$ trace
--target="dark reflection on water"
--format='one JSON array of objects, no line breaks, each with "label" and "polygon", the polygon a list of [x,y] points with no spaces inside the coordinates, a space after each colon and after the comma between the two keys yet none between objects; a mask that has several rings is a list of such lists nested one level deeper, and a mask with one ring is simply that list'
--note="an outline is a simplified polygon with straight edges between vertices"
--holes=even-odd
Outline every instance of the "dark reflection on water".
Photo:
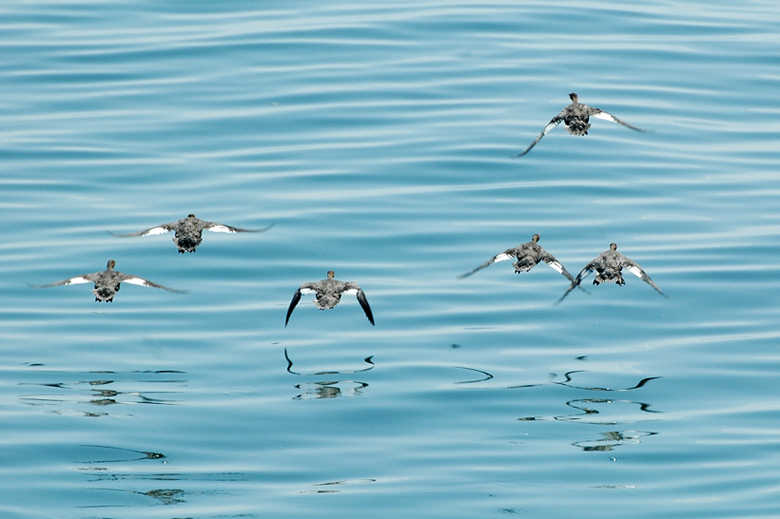
[{"label": "dark reflection on water", "polygon": [[468,380],[464,381],[454,382],[454,384],[472,384],[489,380],[495,377],[489,372],[473,368],[464,367],[456,366],[452,366],[456,369],[462,369],[475,372],[484,376],[473,380]]},{"label": "dark reflection on water", "polygon": [[651,381],[662,377],[648,377],[641,380],[633,387],[625,388],[594,387],[575,386],[568,383],[572,381],[572,375],[579,373],[588,373],[585,370],[569,371],[564,375],[566,379],[562,382],[554,382],[557,384],[573,388],[594,391],[609,391],[614,392],[629,391],[641,388],[650,381]]},{"label": "dark reflection on water", "polygon": [[[109,446],[91,445],[81,446],[88,449],[96,449],[96,459],[79,462],[86,464],[117,463],[121,463],[152,459],[156,460],[165,458],[165,454],[148,451],[142,451]],[[109,459],[105,458],[110,455]]]},{"label": "dark reflection on water", "polygon": [[[179,401],[168,396],[180,392],[153,388],[140,390],[135,386],[161,384],[165,386],[172,384],[183,384],[187,380],[179,378],[159,378],[158,375],[176,375],[184,373],[176,371],[158,371],[114,372],[100,371],[87,374],[101,375],[97,378],[84,380],[82,379],[69,382],[20,382],[19,386],[36,386],[61,390],[68,393],[23,395],[19,398],[22,403],[33,406],[51,406],[56,408],[51,411],[56,414],[66,414],[73,413],[88,417],[108,416],[107,411],[98,412],[80,409],[76,410],[70,409],[69,405],[85,405],[105,407],[120,404],[140,404],[175,405]],[[65,377],[72,374],[60,373],[59,375]],[[86,374],[74,374],[83,378]],[[110,379],[104,375],[114,375]],[[53,375],[49,371],[44,375]],[[164,399],[157,395],[165,395]]]},{"label": "dark reflection on water", "polygon": [[327,371],[304,373],[297,372],[292,370],[293,362],[289,357],[286,347],[283,352],[288,363],[287,370],[290,374],[302,376],[325,375],[337,375],[361,373],[369,371],[375,367],[372,359],[373,356],[366,357],[363,361],[371,366],[360,370],[344,371]]},{"label": "dark reflection on water", "polygon": [[582,440],[571,444],[582,449],[587,452],[600,452],[611,451],[620,446],[637,444],[641,443],[640,439],[641,437],[657,435],[657,432],[645,431],[636,431],[631,430],[627,431],[611,431],[599,433],[604,437],[603,438],[592,440]]},{"label": "dark reflection on water", "polygon": [[[360,396],[364,388],[368,387],[368,383],[350,379],[344,379],[336,378],[332,380],[301,383],[293,386],[302,392],[292,398],[296,400],[336,398],[342,396]],[[370,366],[363,369],[346,371],[318,371],[306,373],[298,372],[292,369],[294,364],[285,347],[284,354],[288,364],[286,369],[288,373],[298,376],[322,376],[337,377],[340,375],[352,375],[369,371],[375,367],[371,355],[362,361]]]},{"label": "dark reflection on water", "polygon": [[579,413],[563,415],[541,416],[524,417],[517,419],[523,421],[540,421],[544,420],[573,421],[597,425],[614,425],[632,423],[639,421],[647,421],[635,418],[629,418],[629,414],[621,414],[620,419],[608,420],[597,420],[596,417],[601,415],[601,411],[594,408],[593,404],[603,404],[607,405],[622,404],[628,404],[634,406],[638,406],[640,411],[647,413],[662,413],[650,409],[651,404],[626,400],[598,399],[577,399],[575,400],[567,401],[566,405],[580,411]]},{"label": "dark reflection on water", "polygon": [[[576,413],[546,416],[532,416],[517,418],[521,421],[560,421],[602,426],[614,426],[654,420],[659,418],[645,415],[663,413],[651,409],[652,404],[644,402],[622,399],[592,398],[567,400],[565,406],[578,410]],[[651,431],[615,430],[600,433],[603,438],[579,440],[571,444],[587,452],[601,452],[610,451],[620,446],[627,445],[639,444],[642,437],[653,436],[659,433]],[[573,376],[584,371],[573,371],[565,373],[565,380],[552,383],[572,389],[600,392],[623,392],[637,390],[643,387],[649,382],[661,377],[645,377],[632,387],[622,388],[610,388],[601,386],[587,387],[576,386],[571,384]]]},{"label": "dark reflection on water", "polygon": [[[337,493],[341,491],[338,487],[342,486],[376,482],[376,479],[368,478],[365,479],[343,480],[320,483],[311,485],[318,488],[311,490],[305,490],[299,492],[303,494],[316,494]],[[322,488],[327,487],[329,488]]]},{"label": "dark reflection on water", "polygon": [[337,380],[335,381],[325,381],[301,384],[293,386],[302,391],[302,392],[294,397],[295,400],[310,399],[333,398],[341,396],[358,396],[362,395],[361,390],[369,386],[367,383],[353,380]]},{"label": "dark reflection on water", "polygon": [[[172,505],[181,504],[186,502],[184,498],[187,493],[180,489],[155,489],[147,491],[126,490],[114,489],[102,489],[108,492],[117,492],[134,495],[149,497],[156,500],[149,505]],[[94,505],[90,506],[85,506],[82,508],[97,508],[116,507],[111,505]]]}]

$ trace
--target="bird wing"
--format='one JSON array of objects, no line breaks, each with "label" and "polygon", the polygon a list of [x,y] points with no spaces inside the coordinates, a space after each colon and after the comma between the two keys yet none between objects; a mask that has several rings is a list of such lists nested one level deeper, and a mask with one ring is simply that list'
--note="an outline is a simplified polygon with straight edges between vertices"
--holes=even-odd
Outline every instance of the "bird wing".
[{"label": "bird wing", "polygon": [[294,294],[288,309],[286,316],[285,323],[285,328],[289,321],[291,315],[293,311],[301,299],[302,294],[316,293],[313,283],[304,283],[298,288]]},{"label": "bird wing", "polygon": [[43,285],[39,285],[29,284],[30,287],[35,288],[42,288],[65,285],[76,284],[80,284],[94,282],[92,278],[93,274],[84,274],[86,275],[77,276],[60,281]]},{"label": "bird wing", "polygon": [[515,249],[508,249],[492,258],[469,272],[458,276],[458,279],[463,279],[472,275],[478,271],[487,267],[496,262],[513,259],[516,258],[516,254]]},{"label": "bird wing", "polygon": [[153,227],[139,232],[123,234],[119,234],[107,231],[110,235],[117,237],[129,237],[142,236],[157,235],[166,233],[173,230],[176,222],[173,222]]},{"label": "bird wing", "polygon": [[120,281],[130,284],[141,286],[151,287],[163,289],[171,292],[180,293],[187,293],[185,291],[169,288],[137,276],[125,274],[121,274]]},{"label": "bird wing", "polygon": [[627,123],[617,118],[611,114],[607,112],[603,111],[599,109],[594,109],[595,111],[591,116],[618,124],[639,132],[645,133],[649,131],[645,129],[640,128]]},{"label": "bird wing", "polygon": [[624,267],[630,272],[635,275],[655,289],[658,293],[667,298],[668,297],[653,281],[640,266],[631,260],[624,257]]},{"label": "bird wing", "polygon": [[286,316],[285,323],[285,328],[289,321],[291,315],[293,311],[299,302],[301,298],[301,289],[298,289],[294,294],[288,309]]},{"label": "bird wing", "polygon": [[561,123],[564,119],[559,115],[553,118],[545,127],[536,139],[522,152],[517,155],[517,157],[521,157],[528,153],[546,134]]},{"label": "bird wing", "polygon": [[597,263],[598,258],[597,258],[584,267],[573,280],[571,285],[555,304],[556,305],[560,304],[568,295],[571,291],[580,286],[581,281],[594,270]]},{"label": "bird wing", "polygon": [[365,314],[371,324],[375,326],[373,315],[365,294],[358,284],[354,282],[346,282],[346,289],[343,293],[350,294],[355,294],[360,305],[364,311]]},{"label": "bird wing", "polygon": [[574,279],[571,275],[559,261],[551,254],[545,250],[541,255],[541,259],[548,265],[559,273],[563,275],[568,279],[574,283]]},{"label": "bird wing", "polygon": [[249,230],[230,226],[214,222],[206,222],[204,229],[214,232],[228,233],[247,232],[251,232],[258,233],[267,231],[272,228],[275,224],[273,223],[270,225],[261,229],[255,230]]}]

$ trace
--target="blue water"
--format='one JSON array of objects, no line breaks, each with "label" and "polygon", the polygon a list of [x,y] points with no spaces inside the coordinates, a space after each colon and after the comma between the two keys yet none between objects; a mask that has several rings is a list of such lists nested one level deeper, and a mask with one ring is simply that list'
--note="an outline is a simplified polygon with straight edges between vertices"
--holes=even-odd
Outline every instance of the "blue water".
[{"label": "blue water", "polygon": [[[426,517],[764,518],[780,516],[780,356],[778,239],[780,235],[778,117],[780,6],[775,2],[490,2],[249,2],[84,2],[7,1],[1,7],[0,215],[5,223],[0,244],[0,515],[5,518]],[[456,277],[533,235],[573,273],[615,241],[670,297],[666,300],[629,273],[624,286],[591,284],[554,306],[569,282],[543,264],[519,276],[503,261],[459,282]],[[252,230],[276,224],[264,234],[206,234],[196,254],[178,255],[169,235],[119,239],[105,232],[131,233],[188,215]],[[319,312],[305,295],[285,329],[283,317],[299,284],[324,278],[329,269],[363,287],[377,322],[373,328],[351,295],[333,310]],[[639,133],[596,119],[588,137],[572,137],[558,126],[523,158],[513,159],[566,104],[570,93],[652,133]],[[125,284],[112,303],[95,303],[88,284],[34,290],[29,287],[103,269],[110,258],[119,269],[189,293],[183,295]]]}]

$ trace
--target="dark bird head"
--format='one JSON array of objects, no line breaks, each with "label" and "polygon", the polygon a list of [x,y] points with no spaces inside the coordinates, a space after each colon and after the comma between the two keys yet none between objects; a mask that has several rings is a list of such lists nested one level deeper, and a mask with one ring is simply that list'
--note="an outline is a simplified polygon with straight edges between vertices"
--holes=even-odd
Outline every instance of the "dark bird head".
[{"label": "dark bird head", "polygon": [[335,275],[335,272],[331,270],[330,269],[327,273],[328,280],[329,279],[333,279]]},{"label": "dark bird head", "polygon": [[570,93],[569,96],[572,102],[574,103],[578,103],[578,95],[575,93]]},{"label": "dark bird head", "polygon": [[107,270],[111,271],[112,270],[114,269],[116,262],[112,259],[107,262]]},{"label": "dark bird head", "polygon": [[537,243],[539,241],[540,237],[540,235],[538,234],[534,234],[532,237],[532,241],[535,243]]},{"label": "dark bird head", "polygon": [[610,250],[614,251],[617,250],[617,244],[615,243],[611,243],[610,246]]}]

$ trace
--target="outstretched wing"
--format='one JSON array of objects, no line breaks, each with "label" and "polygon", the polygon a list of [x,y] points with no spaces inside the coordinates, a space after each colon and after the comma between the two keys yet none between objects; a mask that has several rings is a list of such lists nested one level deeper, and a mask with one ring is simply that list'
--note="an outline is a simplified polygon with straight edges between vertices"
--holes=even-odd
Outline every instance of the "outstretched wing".
[{"label": "outstretched wing", "polygon": [[516,258],[516,253],[513,253],[514,249],[509,249],[495,256],[481,265],[470,271],[464,274],[458,276],[458,279],[463,279],[472,275],[478,271],[487,267],[496,262],[513,259]]},{"label": "outstretched wing", "polygon": [[624,257],[624,267],[630,272],[638,277],[643,281],[647,283],[652,287],[660,294],[667,299],[668,297],[653,281],[640,266],[631,260]]},{"label": "outstretched wing", "polygon": [[521,157],[528,153],[546,134],[561,123],[564,119],[559,115],[553,118],[545,127],[536,139],[522,152],[517,155],[517,157]]},{"label": "outstretched wing", "polygon": [[137,285],[162,289],[172,292],[179,293],[188,293],[185,291],[169,288],[137,276],[132,275],[122,274],[120,281],[125,283]]},{"label": "outstretched wing", "polygon": [[370,323],[375,326],[375,324],[371,309],[364,293],[361,289],[358,288],[356,295],[358,301]]},{"label": "outstretched wing", "polygon": [[559,273],[563,275],[572,282],[574,282],[574,279],[571,275],[559,261],[551,254],[545,250],[541,256],[541,260]]},{"label": "outstretched wing", "polygon": [[267,231],[272,228],[275,224],[273,223],[270,225],[261,229],[255,230],[249,230],[230,226],[214,222],[206,222],[204,229],[214,232],[229,233],[246,232],[250,232],[259,233]]},{"label": "outstretched wing", "polygon": [[301,299],[301,289],[299,288],[294,294],[290,304],[286,315],[285,324],[285,328],[289,321],[291,315],[293,311]]},{"label": "outstretched wing", "polygon": [[580,285],[581,281],[594,270],[596,265],[595,260],[584,267],[573,280],[571,285],[555,304],[556,305],[560,304],[568,295],[571,291],[578,287],[584,291],[584,290]]},{"label": "outstretched wing", "polygon": [[84,274],[86,275],[77,276],[60,281],[48,284],[40,285],[29,284],[27,285],[33,288],[44,288],[56,286],[75,284],[80,284],[89,283],[93,282],[92,274]]},{"label": "outstretched wing", "polygon": [[157,226],[135,233],[119,234],[107,231],[110,235],[117,237],[129,237],[142,236],[157,235],[166,233],[174,229],[175,222],[164,224]]},{"label": "outstretched wing", "polygon": [[639,132],[646,133],[650,131],[650,130],[640,128],[627,123],[617,118],[611,114],[602,110],[598,109],[594,109],[596,113],[590,114],[594,117],[612,122],[626,127]]},{"label": "outstretched wing", "polygon": [[344,289],[343,293],[348,294],[355,294],[360,305],[364,311],[366,316],[372,325],[375,325],[374,319],[369,305],[364,292],[356,282],[351,281],[344,284]]}]

